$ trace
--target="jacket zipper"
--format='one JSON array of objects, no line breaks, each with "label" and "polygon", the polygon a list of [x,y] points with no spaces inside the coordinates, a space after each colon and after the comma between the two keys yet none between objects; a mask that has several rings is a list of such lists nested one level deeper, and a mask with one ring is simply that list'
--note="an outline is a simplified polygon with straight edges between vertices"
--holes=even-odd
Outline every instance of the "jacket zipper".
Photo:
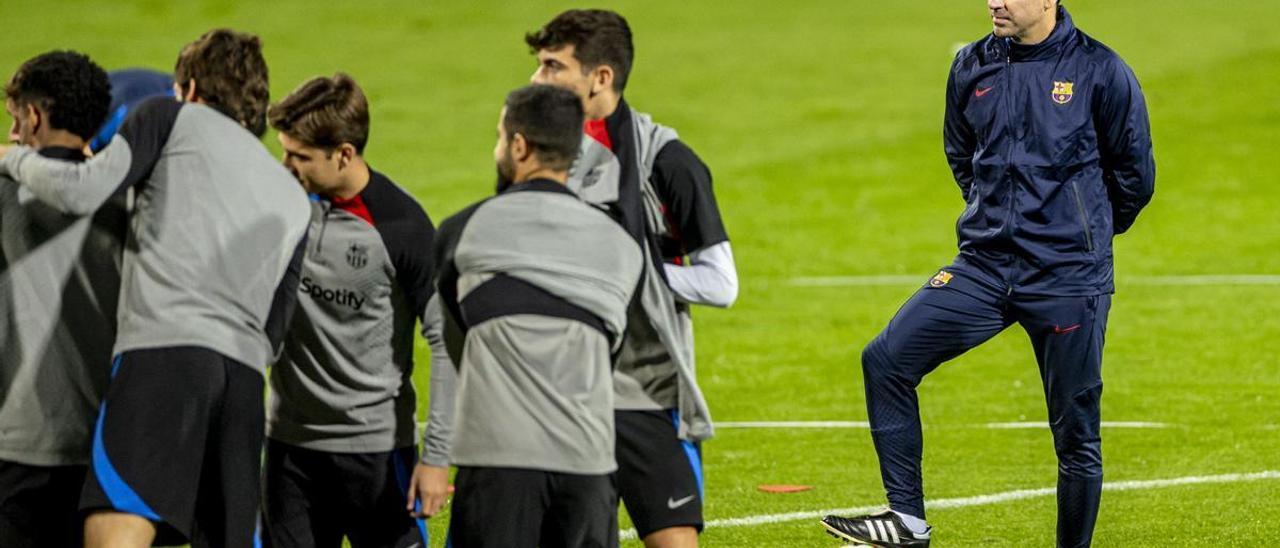
[{"label": "jacket zipper", "polygon": [[1087,250],[1091,252],[1094,250],[1090,226],[1089,217],[1086,210],[1076,181],[1071,181],[1069,184],[1071,188],[1073,197],[1078,211],[1080,220],[1083,225],[1083,229],[1085,237]]},{"label": "jacket zipper", "polygon": [[329,215],[332,209],[332,204],[322,199],[321,204],[322,213],[321,214],[320,225],[315,244],[315,255],[318,257],[323,257],[322,250],[322,244],[329,219]]},{"label": "jacket zipper", "polygon": [[[1008,145],[1006,149],[1005,172],[1005,177],[1008,188],[1008,207],[1005,228],[1011,240],[1014,236],[1014,230],[1016,202],[1016,182],[1012,176],[1012,158],[1017,137],[1014,122],[1015,115],[1013,109],[1016,102],[1014,95],[1016,91],[1016,80],[1013,74],[1012,52],[1009,39],[1004,39],[1006,67],[1003,74],[1006,85],[1003,95],[1005,106],[1005,128]],[[1015,257],[1015,266],[1007,273],[1006,288],[1006,297],[1011,296],[1014,288],[1016,264]]]},{"label": "jacket zipper", "polygon": [[1005,163],[1006,169],[1004,177],[1008,186],[1008,209],[1006,213],[1006,221],[1005,228],[1011,239],[1014,231],[1014,211],[1016,207],[1016,183],[1011,175],[1013,148],[1017,138],[1013,124],[1013,111],[1015,87],[1015,80],[1013,76],[1013,67],[1009,45],[1005,43],[1006,68],[1003,72],[1005,87],[1002,94],[1005,107],[1005,115],[1004,113],[1006,137],[1008,141]]}]

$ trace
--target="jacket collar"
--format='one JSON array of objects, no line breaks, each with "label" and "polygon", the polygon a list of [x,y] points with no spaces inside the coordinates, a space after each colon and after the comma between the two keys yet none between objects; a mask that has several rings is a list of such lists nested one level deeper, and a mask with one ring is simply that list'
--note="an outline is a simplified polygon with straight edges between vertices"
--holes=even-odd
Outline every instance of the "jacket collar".
[{"label": "jacket collar", "polygon": [[631,109],[625,98],[620,98],[619,102],[614,112],[605,118],[606,128],[612,140],[616,143],[619,135],[626,121],[630,119],[631,113]]},{"label": "jacket collar", "polygon": [[566,194],[572,196],[576,196],[567,186],[549,179],[543,179],[539,178],[526,181],[522,183],[513,184],[503,191],[502,194],[525,191],[533,191],[550,192]]},{"label": "jacket collar", "polygon": [[1070,15],[1064,6],[1059,5],[1057,9],[1055,26],[1050,35],[1043,41],[1034,45],[1023,45],[1015,43],[1011,38],[993,38],[1008,59],[1015,62],[1044,60],[1057,56],[1066,43],[1076,34],[1076,28]]},{"label": "jacket collar", "polygon": [[38,152],[39,155],[44,157],[62,160],[76,161],[77,162],[84,161],[86,158],[82,150],[71,148],[58,146],[42,147]]},{"label": "jacket collar", "polygon": [[375,170],[369,165],[369,179],[365,186],[356,194],[348,198],[344,199],[333,196],[324,196],[316,195],[319,199],[337,204],[348,204],[360,200],[364,200],[367,195],[378,192],[383,185],[390,183],[386,176]]}]

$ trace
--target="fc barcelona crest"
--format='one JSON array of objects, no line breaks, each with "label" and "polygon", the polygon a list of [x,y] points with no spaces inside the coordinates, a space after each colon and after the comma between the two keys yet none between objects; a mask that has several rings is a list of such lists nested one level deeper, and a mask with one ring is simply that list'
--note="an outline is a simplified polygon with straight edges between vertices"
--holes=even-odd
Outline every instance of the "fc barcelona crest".
[{"label": "fc barcelona crest", "polygon": [[1059,104],[1065,104],[1071,101],[1073,94],[1073,82],[1061,82],[1055,81],[1052,93],[1053,101]]},{"label": "fc barcelona crest", "polygon": [[936,288],[942,287],[948,284],[954,276],[945,270],[938,272],[929,282],[929,286]]},{"label": "fc barcelona crest", "polygon": [[360,269],[367,265],[368,259],[368,255],[366,247],[353,242],[346,252],[346,259],[349,265],[354,269]]}]

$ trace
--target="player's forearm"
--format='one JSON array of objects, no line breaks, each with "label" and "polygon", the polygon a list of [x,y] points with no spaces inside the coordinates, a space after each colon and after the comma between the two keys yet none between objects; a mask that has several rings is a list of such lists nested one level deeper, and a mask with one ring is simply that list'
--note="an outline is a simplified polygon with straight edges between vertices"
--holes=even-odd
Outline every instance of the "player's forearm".
[{"label": "player's forearm", "polygon": [[432,466],[447,467],[452,444],[456,385],[456,370],[441,346],[432,350],[430,385],[430,400],[427,423],[424,435],[421,462]]},{"label": "player's forearm", "polygon": [[73,162],[43,157],[30,148],[20,146],[12,147],[0,162],[5,172],[29,189],[38,199],[61,212],[76,215],[84,215],[94,212],[110,198],[122,185],[128,173],[131,161],[131,152],[126,142],[117,138],[116,145],[109,147],[100,154],[84,162]]},{"label": "player's forearm", "polygon": [[960,58],[958,54],[949,74],[946,90],[943,126],[943,148],[955,180],[963,195],[967,198],[974,179],[972,162],[977,143],[976,135],[963,115],[963,93],[958,89],[956,80],[957,68]]},{"label": "player's forearm", "polygon": [[683,302],[727,308],[735,302],[739,291],[738,278],[730,244],[726,241],[689,254],[690,264],[686,266],[665,264],[664,267],[670,288],[677,298]]},{"label": "player's forearm", "polygon": [[424,314],[423,333],[431,349],[429,399],[428,419],[423,441],[422,463],[433,466],[448,467],[453,431],[457,372],[445,348],[443,333],[443,318],[437,297],[431,297]]},{"label": "player's forearm", "polygon": [[1148,170],[1127,170],[1108,173],[1104,178],[1112,187],[1109,192],[1113,205],[1113,221],[1115,233],[1120,234],[1125,232],[1133,225],[1142,209],[1150,202],[1154,193],[1154,166],[1150,166]]},{"label": "player's forearm", "polygon": [[280,282],[277,286],[269,312],[264,326],[264,330],[271,348],[274,362],[279,360],[284,350],[284,340],[290,324],[293,318],[297,303],[297,289],[300,283],[301,275],[305,253],[307,237],[305,233],[297,244]]},{"label": "player's forearm", "polygon": [[973,176],[971,172],[964,172],[957,170],[953,172],[954,179],[962,194],[962,196],[967,202],[973,183]]},{"label": "player's forearm", "polygon": [[1113,223],[1116,234],[1125,232],[1133,225],[1139,213],[1152,199],[1155,189],[1155,168],[1150,138],[1145,132],[1127,131],[1133,137],[1123,142],[1121,146],[1110,146],[1106,156],[1107,160],[1103,164],[1103,179],[1108,188],[1108,194],[1113,206]]}]

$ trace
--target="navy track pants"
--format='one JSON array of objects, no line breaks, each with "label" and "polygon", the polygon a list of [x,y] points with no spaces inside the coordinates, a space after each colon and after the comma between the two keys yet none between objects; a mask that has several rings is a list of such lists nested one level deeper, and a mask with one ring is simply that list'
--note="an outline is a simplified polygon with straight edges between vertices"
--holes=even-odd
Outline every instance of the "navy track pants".
[{"label": "navy track pants", "polygon": [[1101,362],[1110,295],[1075,297],[1036,297],[1011,295],[1007,284],[966,266],[951,266],[941,272],[906,302],[889,324],[864,350],[862,358],[869,421],[891,509],[923,518],[925,514],[921,471],[922,437],[916,389],[926,375],[942,364],[985,342],[1014,323],[1020,324],[1030,337],[1043,383],[1058,462],[1058,546],[1089,546],[1101,496],[1102,472],[1099,405],[1102,389]]}]

